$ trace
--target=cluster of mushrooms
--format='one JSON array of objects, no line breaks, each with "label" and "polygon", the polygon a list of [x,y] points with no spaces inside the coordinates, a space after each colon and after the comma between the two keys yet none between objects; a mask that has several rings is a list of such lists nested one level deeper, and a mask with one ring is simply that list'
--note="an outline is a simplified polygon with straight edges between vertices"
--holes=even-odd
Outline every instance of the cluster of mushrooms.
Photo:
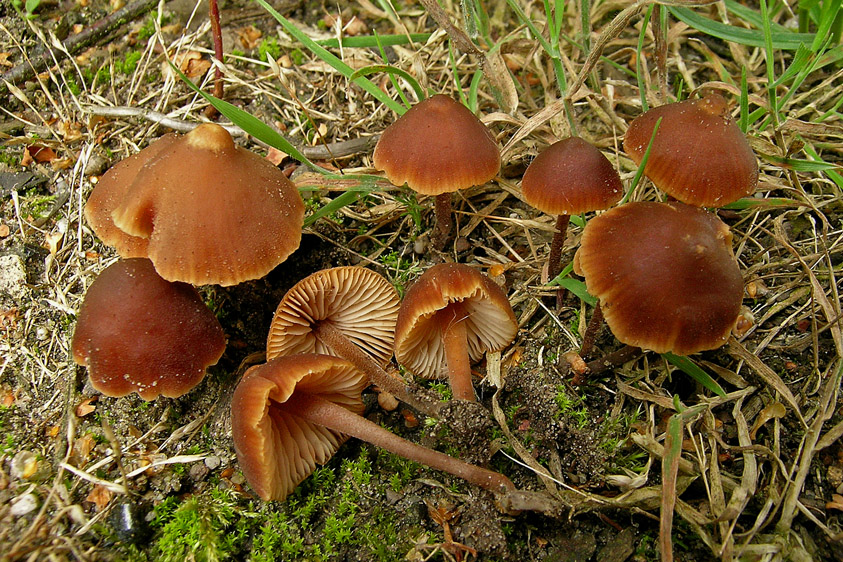
[{"label": "cluster of mushrooms", "polygon": [[[191,390],[224,353],[226,336],[192,285],[231,285],[262,277],[288,257],[299,245],[305,208],[294,185],[274,164],[234,144],[224,127],[204,123],[185,135],[169,134],[114,166],[96,185],[85,208],[86,219],[97,235],[124,258],[106,269],[90,287],[81,308],[72,346],[75,361],[87,367],[92,386],[108,396],[177,397]],[[319,465],[325,463],[351,435],[499,494],[515,490],[507,477],[402,439],[363,417],[362,392],[372,384],[429,416],[437,416],[442,405],[389,368],[393,358],[415,377],[449,379],[455,400],[476,400],[470,365],[490,351],[501,351],[513,341],[519,328],[506,294],[494,281],[465,264],[443,263],[424,272],[401,301],[394,287],[379,274],[361,267],[337,267],[316,272],[292,287],[278,306],[267,338],[266,363],[250,368],[238,384],[231,403],[233,436],[239,463],[251,487],[262,499],[283,499]],[[569,215],[609,209],[588,222],[573,262],[613,333],[621,342],[656,351],[686,354],[722,346],[739,316],[743,286],[728,227],[703,207],[718,207],[754,192],[758,174],[755,157],[720,95],[710,95],[653,109],[631,122],[624,148],[637,164],[651,146],[644,173],[673,200],[665,203],[635,202],[614,206],[624,196],[620,176],[598,149],[576,137],[558,141],[536,157],[523,176],[523,198],[541,211],[559,216],[547,266],[551,279],[558,274]],[[393,182],[436,197],[434,247],[443,248],[451,230],[450,192],[491,181],[500,170],[500,152],[494,136],[465,106],[438,94],[417,104],[385,130],[374,152],[374,164]]]}]

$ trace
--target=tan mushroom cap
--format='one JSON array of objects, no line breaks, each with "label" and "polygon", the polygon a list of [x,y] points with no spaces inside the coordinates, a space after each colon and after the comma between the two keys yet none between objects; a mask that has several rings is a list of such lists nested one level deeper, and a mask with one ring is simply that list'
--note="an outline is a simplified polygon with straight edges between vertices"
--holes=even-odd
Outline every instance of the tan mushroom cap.
[{"label": "tan mushroom cap", "polygon": [[524,174],[522,181],[522,193],[527,203],[543,212],[554,215],[575,214],[606,209],[619,201],[623,195],[623,187],[618,173],[609,161],[597,148],[578,137],[569,137],[553,144],[541,152],[530,164]]},{"label": "tan mushroom cap", "polygon": [[207,367],[216,363],[225,351],[225,337],[221,326],[193,287],[185,283],[166,281],[159,276],[148,259],[136,258],[119,261],[106,268],[88,289],[79,313],[72,344],[73,357],[76,362],[87,367],[92,386],[106,395],[117,397],[136,392],[145,400],[151,400],[159,396],[178,397],[186,393],[202,380]]},{"label": "tan mushroom cap", "polygon": [[385,129],[375,148],[373,161],[376,168],[384,171],[391,183],[401,186],[405,183],[416,192],[426,195],[438,195],[486,183],[496,176],[500,168],[500,152],[497,142],[489,129],[466,107],[448,96],[439,94],[419,102],[391,125]]},{"label": "tan mushroom cap", "polygon": [[726,99],[717,94],[711,94],[702,98],[673,103],[651,109],[632,121],[624,139],[624,149],[638,165],[642,161],[657,121],[662,118],[644,172],[655,185],[679,201],[696,206],[719,207],[735,201],[754,192],[758,181],[758,165],[754,154],[744,134],[731,117]]},{"label": "tan mushroom cap", "polygon": [[114,224],[128,235],[148,239],[148,254],[160,275],[168,280],[202,284],[230,285],[262,277],[289,256],[300,244],[304,205],[295,187],[278,168],[262,157],[236,146],[226,129],[214,124],[204,124],[161,147],[156,143],[146,149],[158,151],[141,166],[111,214]]},{"label": "tan mushroom cap", "polygon": [[743,292],[742,276],[731,247],[732,236],[728,227],[714,215],[704,210],[677,202],[666,203],[636,202],[614,208],[589,221],[583,233],[581,246],[575,258],[575,271],[584,276],[588,292],[598,298],[605,318],[614,335],[623,343],[663,353],[670,352],[683,355],[716,348],[724,344],[739,315]]},{"label": "tan mushroom cap", "polygon": [[96,234],[105,244],[115,247],[119,255],[124,258],[147,257],[148,239],[129,235],[115,226],[111,214],[121,203],[129,187],[140,170],[160,153],[167,151],[172,144],[178,140],[178,135],[171,133],[160,138],[140,152],[122,160],[110,168],[100,179],[91,193],[85,205],[84,211],[87,222]]},{"label": "tan mushroom cap", "polygon": [[278,306],[270,328],[267,344],[267,358],[271,359],[277,356],[304,353],[336,354],[313,334],[313,326],[320,322],[329,322],[383,366],[391,359],[394,334],[400,301],[396,290],[385,278],[373,271],[361,267],[347,266],[318,271],[299,282],[287,292]]},{"label": "tan mushroom cap", "polygon": [[302,419],[284,410],[284,404],[296,392],[303,392],[320,397],[359,415],[365,410],[360,394],[368,384],[367,378],[344,360],[322,355],[279,356],[265,364],[249,369],[234,391],[231,404],[233,440],[241,469],[252,488],[264,500],[282,500],[319,465],[326,463],[348,437],[340,433]]},{"label": "tan mushroom cap", "polygon": [[488,351],[498,351],[512,342],[517,333],[518,325],[510,304],[504,292],[489,278],[466,265],[453,263],[435,265],[424,273],[407,292],[399,312],[395,335],[395,354],[397,361],[418,376],[425,378],[443,378],[447,376],[444,344],[438,315],[447,315],[447,308],[452,303],[460,303],[467,314],[465,319],[469,357],[476,362]]}]

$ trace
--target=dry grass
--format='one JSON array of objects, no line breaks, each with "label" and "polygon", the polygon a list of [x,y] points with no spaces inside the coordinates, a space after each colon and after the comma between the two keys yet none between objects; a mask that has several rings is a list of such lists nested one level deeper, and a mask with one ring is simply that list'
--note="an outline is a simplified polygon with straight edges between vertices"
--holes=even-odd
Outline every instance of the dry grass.
[{"label": "dry grass", "polygon": [[[503,147],[503,173],[492,183],[461,192],[455,200],[459,237],[442,256],[413,252],[430,223],[430,200],[409,201],[405,191],[385,184],[309,228],[324,251],[333,244],[345,260],[375,267],[396,283],[405,283],[436,260],[466,261],[506,284],[522,332],[505,355],[488,359],[483,387],[495,390],[486,402],[503,432],[499,466],[517,475],[522,487],[547,493],[522,497],[525,506],[542,510],[545,518],[530,520],[537,533],[512,532],[511,554],[497,553],[503,559],[543,558],[570,517],[581,517],[605,535],[608,528],[583,513],[636,521],[648,528],[635,538],[640,557],[650,555],[642,536],[655,530],[664,486],[655,466],[665,458],[667,417],[675,413],[674,393],[685,402],[680,458],[674,458],[676,499],[674,539],[692,546],[683,559],[840,560],[843,466],[841,381],[843,349],[839,292],[843,244],[840,168],[843,128],[838,108],[843,74],[837,62],[811,74],[780,110],[781,124],[762,128],[760,118],[747,131],[762,168],[752,205],[725,211],[747,287],[744,303],[749,327],[721,350],[693,358],[727,389],[726,397],[712,397],[659,357],[649,354],[577,389],[564,382],[569,392],[603,397],[610,409],[591,413],[604,419],[641,414],[628,428],[627,448],[647,453],[632,474],[596,471],[583,481],[543,458],[514,423],[504,382],[522,365],[569,380],[565,365],[544,358],[578,348],[588,308],[578,302],[553,315],[542,300],[555,292],[541,275],[554,222],[521,202],[519,183],[525,165],[547,144],[571,133],[548,56],[502,2],[487,2],[491,32],[500,43],[494,83],[504,85],[502,102],[482,80],[477,94],[480,113]],[[210,40],[204,13],[197,13],[195,31],[157,22],[148,42],[131,35],[113,38],[114,51],[91,51],[11,89],[14,102],[3,110],[5,172],[30,172],[48,177],[46,186],[4,189],[1,223],[4,271],[0,299],[0,405],[0,551],[4,560],[97,559],[127,556],[106,541],[121,504],[157,504],[184,486],[199,497],[215,487],[246,493],[224,429],[226,389],[239,362],[256,347],[245,335],[222,370],[185,399],[146,406],[136,399],[95,400],[68,352],[74,317],[88,284],[117,257],[95,239],[81,217],[85,199],[102,170],[168,130],[159,119],[176,128],[202,120],[206,104],[161,64],[193,51],[208,61]],[[396,116],[283,33],[278,34],[253,4],[223,14],[227,43],[243,51],[223,65],[226,97],[303,147],[308,156],[347,173],[371,173],[371,142],[335,158],[320,157],[320,146],[379,134]],[[641,112],[641,91],[624,69],[634,71],[645,3],[592,2],[592,56],[563,41],[560,54],[578,134],[605,151],[627,186],[637,170],[620,146],[628,122]],[[665,35],[669,88],[661,87],[652,30],[645,30],[641,83],[649,106],[664,104],[680,79],[684,98],[705,88],[739,100],[741,70],[746,71],[750,109],[769,107],[764,49],[713,40],[669,16]],[[412,74],[425,89],[456,95],[457,82],[466,90],[482,59],[455,50],[449,62],[449,37],[415,4],[387,14],[382,5],[360,0],[348,10],[383,33],[434,32],[428,40],[388,48],[389,63]],[[9,11],[0,43],[17,65],[36,44],[56,48],[39,16],[25,25]],[[282,57],[269,65],[235,38],[250,23],[276,38]],[[297,184],[311,188],[312,203],[325,204],[349,187],[347,182],[296,172]],[[433,552],[454,560],[456,549],[419,546],[445,542],[443,528],[427,523],[423,541],[391,557]],[[374,49],[345,48],[332,50],[354,69],[383,63]],[[289,15],[310,36],[341,36],[343,20],[324,30],[315,29],[312,11]],[[839,166],[829,172],[795,170],[780,159],[812,160],[812,152]],[[22,166],[17,158],[34,145],[52,148],[55,158]],[[564,19],[572,39],[581,38],[579,3],[570,4]],[[631,200],[658,200],[661,194],[646,180],[633,192]],[[186,478],[172,467],[209,467],[213,479]],[[114,67],[132,49],[140,54],[137,67],[126,75]],[[108,70],[106,82],[85,83],[86,67],[97,64]],[[720,3],[697,11],[744,25]],[[774,51],[776,75],[792,61],[793,51]],[[539,3],[522,7],[541,30],[545,19]],[[598,343],[604,353],[620,347],[607,332]],[[231,296],[208,290],[223,312]],[[372,79],[393,95],[395,86],[377,74]],[[568,249],[577,246],[581,227],[569,234]],[[459,3],[445,2],[446,13],[459,14]],[[779,24],[793,18],[789,8],[779,12]],[[307,5],[321,16],[334,9]],[[416,484],[422,495],[438,488]],[[21,515],[30,500],[36,508]]]}]

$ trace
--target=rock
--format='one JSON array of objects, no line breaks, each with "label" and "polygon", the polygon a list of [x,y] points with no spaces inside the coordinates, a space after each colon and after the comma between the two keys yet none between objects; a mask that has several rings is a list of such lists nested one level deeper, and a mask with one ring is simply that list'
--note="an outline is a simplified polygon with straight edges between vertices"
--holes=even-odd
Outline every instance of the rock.
[{"label": "rock", "polygon": [[9,299],[14,302],[19,302],[25,296],[27,291],[26,284],[26,273],[23,260],[17,255],[13,254],[0,256],[0,302]]},{"label": "rock", "polygon": [[38,507],[38,499],[33,493],[26,493],[13,500],[12,504],[9,511],[10,514],[15,517],[19,517],[32,512]]}]

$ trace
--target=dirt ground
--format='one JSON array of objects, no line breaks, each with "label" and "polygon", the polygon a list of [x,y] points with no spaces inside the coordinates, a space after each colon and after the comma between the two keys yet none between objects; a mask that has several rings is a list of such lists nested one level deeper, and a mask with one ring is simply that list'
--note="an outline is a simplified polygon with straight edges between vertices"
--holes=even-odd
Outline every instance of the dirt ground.
[{"label": "dirt ground", "polygon": [[[7,2],[0,4],[0,73],[43,59],[51,61],[35,75],[0,86],[0,560],[513,560],[622,562],[659,559],[663,491],[675,499],[670,546],[677,560],[843,560],[843,416],[840,307],[843,205],[840,46],[789,93],[784,78],[777,124],[755,117],[746,131],[761,167],[758,193],[717,213],[730,227],[745,286],[741,323],[725,346],[690,357],[726,391],[720,398],[659,354],[638,352],[610,369],[578,374],[574,359],[593,308],[571,293],[557,312],[544,266],[555,221],[523,202],[518,184],[535,154],[572,131],[557,89],[553,61],[511,8],[514,3],[546,34],[543,5],[535,2],[442,2],[457,27],[466,27],[461,8],[482,4],[488,15],[486,33],[499,45],[489,53],[482,28],[475,39],[491,62],[461,50],[457,30],[444,30],[420,4],[359,1],[339,4],[274,0],[271,5],[313,39],[427,34],[386,47],[327,47],[353,69],[388,64],[407,72],[431,93],[476,92],[478,112],[503,149],[501,174],[493,181],[455,194],[456,235],[442,253],[430,248],[433,201],[384,182],[306,227],[299,250],[266,277],[232,287],[202,286],[199,292],[225,328],[227,351],[196,388],[179,399],[107,398],[93,389],[69,351],[77,313],[88,286],[118,255],[95,236],[83,219],[84,202],[105,170],[167,132],[206,120],[207,102],[171,72],[164,55],[208,93],[213,89],[212,43],[206,5],[187,0],[164,1],[65,58],[58,47],[126,5],[122,0],[41,0],[28,16]],[[289,287],[315,271],[341,265],[363,265],[385,276],[402,294],[423,271],[441,262],[465,262],[504,287],[520,327],[514,344],[474,366],[480,405],[451,404],[438,421],[404,406],[385,410],[374,391],[365,393],[366,417],[405,438],[501,471],[524,493],[508,500],[352,439],[284,502],[262,502],[245,481],[232,446],[229,399],[245,368],[261,362],[274,309]],[[611,159],[628,189],[637,169],[621,147],[626,127],[641,111],[641,90],[651,106],[705,89],[720,92],[740,114],[741,71],[746,71],[750,112],[768,107],[765,50],[710,37],[667,15],[664,92],[652,30],[641,33],[645,2],[634,13],[628,2],[591,1],[589,42],[602,56],[587,73],[580,3],[566,3],[559,61],[569,84],[578,84],[568,107],[579,133]],[[257,3],[233,0],[220,3],[224,51],[224,99],[280,132],[321,166],[349,174],[371,174],[374,139],[397,115],[304,47]],[[241,134],[236,142],[273,160],[298,184],[310,216],[352,187],[355,180],[322,179],[285,154]],[[679,405],[683,413],[678,476],[669,476],[670,422]],[[396,100],[398,86],[414,102],[412,88],[379,69],[368,77]],[[604,327],[589,361],[624,348]],[[743,26],[724,3],[694,9],[710,18]],[[566,264],[579,244],[583,221],[573,221],[566,242]],[[645,179],[631,200],[660,200],[660,193]],[[776,25],[792,26],[796,7],[777,5]],[[774,52],[777,76],[794,61],[794,50]],[[422,384],[447,399],[447,384]]]}]

